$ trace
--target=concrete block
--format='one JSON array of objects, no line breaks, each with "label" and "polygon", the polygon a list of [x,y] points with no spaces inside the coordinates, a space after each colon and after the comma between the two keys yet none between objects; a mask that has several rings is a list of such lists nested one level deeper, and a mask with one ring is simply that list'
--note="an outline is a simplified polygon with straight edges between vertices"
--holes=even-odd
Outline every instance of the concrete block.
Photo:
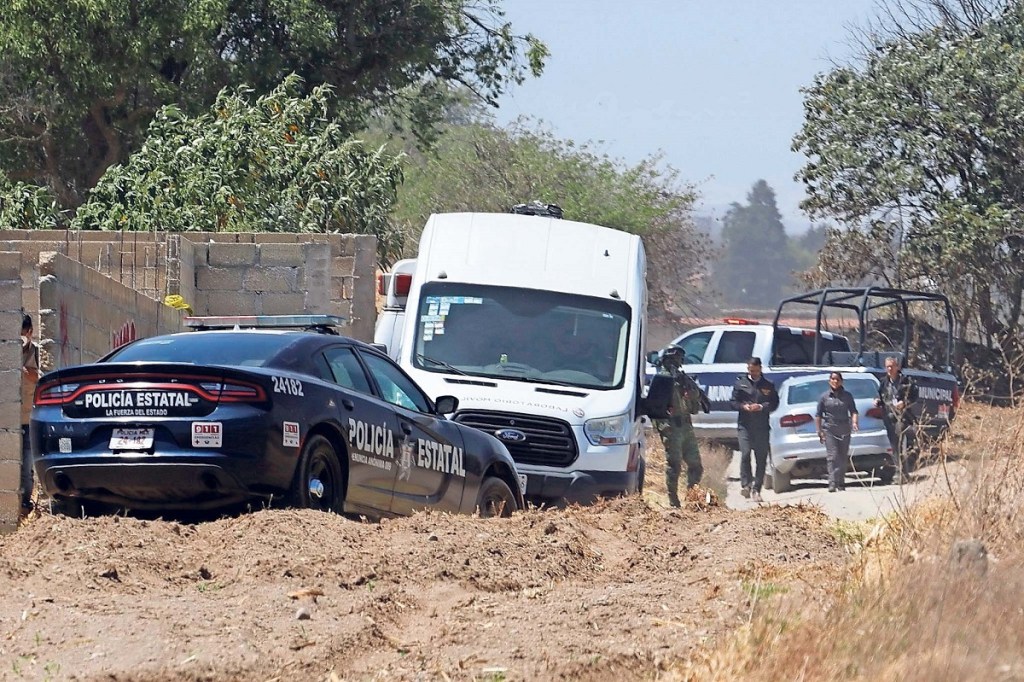
[{"label": "concrete block", "polygon": [[[19,306],[8,307],[0,305],[0,340],[16,340],[19,338],[22,319],[23,315]],[[35,318],[32,325],[36,326]]]},{"label": "concrete block", "polygon": [[358,236],[356,239],[355,261],[354,272],[357,275],[362,275],[366,273],[371,273],[375,271],[377,258],[376,249],[376,238],[372,236]]},{"label": "concrete block", "polygon": [[0,377],[4,376],[1,372],[17,370],[20,371],[22,359],[22,346],[20,341],[20,337],[9,338],[9,333],[7,338],[0,342]]},{"label": "concrete block", "polygon": [[221,268],[212,267],[201,267],[195,271],[195,285],[198,290],[209,291],[240,291],[243,287],[243,276],[247,270],[239,267]]},{"label": "concrete block", "polygon": [[22,260],[20,252],[9,252],[5,251],[0,253],[0,281],[5,282],[9,280],[20,280],[21,276]]},{"label": "concrete block", "polygon": [[354,256],[341,256],[333,259],[333,274],[336,276],[350,276],[355,274],[356,260]]},{"label": "concrete block", "polygon": [[13,463],[17,465],[10,468],[14,469],[13,482],[13,487],[4,487],[5,480],[0,479],[0,489],[16,490],[18,486],[17,479],[20,469],[22,438],[21,429],[19,428],[15,431],[0,431],[0,470],[8,463]]},{"label": "concrete block", "polygon": [[0,429],[15,429],[21,426],[21,402],[15,402],[7,401],[5,402],[0,402]]},{"label": "concrete block", "polygon": [[259,263],[263,266],[293,266],[298,267],[303,265],[305,261],[304,252],[304,245],[293,243],[264,243],[259,246]]},{"label": "concrete block", "polygon": [[17,492],[0,493],[0,534],[8,535],[17,531],[20,508],[20,498]]},{"label": "concrete block", "polygon": [[243,286],[244,291],[259,292],[298,292],[298,269],[293,267],[262,267],[249,269],[244,275]]},{"label": "concrete block", "polygon": [[[16,492],[20,490],[21,485],[20,478],[22,466],[20,448],[16,457],[3,457],[7,452],[0,453],[0,491],[9,492]],[[20,447],[20,431],[19,433],[19,449]]]},{"label": "concrete block", "polygon": [[302,293],[265,293],[260,295],[258,301],[260,308],[259,313],[269,315],[290,315],[310,313],[316,312],[306,307],[306,296]]},{"label": "concrete block", "polygon": [[19,358],[14,366],[0,371],[0,403],[13,402],[20,405],[21,393],[21,384],[22,372],[19,353]]},{"label": "concrete block", "polygon": [[208,248],[208,263],[213,266],[235,266],[252,265],[256,263],[257,249],[256,244],[237,244],[209,243]]},{"label": "concrete block", "polygon": [[338,255],[345,256],[353,256],[355,253],[355,244],[354,235],[341,235],[340,251]]},{"label": "concrete block", "polygon": [[283,232],[267,232],[265,233],[255,233],[254,235],[256,244],[281,243],[299,243],[301,235],[297,233]]},{"label": "concrete block", "polygon": [[0,283],[0,310],[5,311],[18,311],[22,308],[23,296],[20,279],[7,281]]},{"label": "concrete block", "polygon": [[254,314],[257,309],[256,294],[251,292],[210,292],[207,297],[207,315],[247,315]]}]

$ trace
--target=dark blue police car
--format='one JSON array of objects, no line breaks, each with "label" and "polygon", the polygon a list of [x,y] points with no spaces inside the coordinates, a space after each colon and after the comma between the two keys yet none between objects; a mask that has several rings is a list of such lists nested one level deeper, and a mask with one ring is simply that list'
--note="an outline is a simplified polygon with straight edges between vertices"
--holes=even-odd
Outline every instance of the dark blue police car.
[{"label": "dark blue police car", "polygon": [[424,508],[502,516],[524,506],[514,462],[503,444],[490,435],[444,418],[457,409],[457,398],[444,396],[433,402],[388,356],[376,348],[332,332],[341,319],[327,316],[256,316],[223,318],[187,318],[194,331],[141,339],[119,348],[93,364],[58,369],[41,377],[36,391],[30,434],[36,472],[46,491],[64,513],[80,514],[83,507],[153,510],[201,510],[259,501],[380,517],[406,514]]}]

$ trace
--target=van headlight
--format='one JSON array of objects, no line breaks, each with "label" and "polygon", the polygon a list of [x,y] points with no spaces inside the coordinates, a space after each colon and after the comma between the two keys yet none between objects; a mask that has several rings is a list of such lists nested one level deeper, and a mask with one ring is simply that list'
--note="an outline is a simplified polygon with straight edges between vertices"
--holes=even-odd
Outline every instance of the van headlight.
[{"label": "van headlight", "polygon": [[628,442],[632,424],[627,414],[589,420],[584,423],[584,432],[590,442],[595,445],[620,445]]}]

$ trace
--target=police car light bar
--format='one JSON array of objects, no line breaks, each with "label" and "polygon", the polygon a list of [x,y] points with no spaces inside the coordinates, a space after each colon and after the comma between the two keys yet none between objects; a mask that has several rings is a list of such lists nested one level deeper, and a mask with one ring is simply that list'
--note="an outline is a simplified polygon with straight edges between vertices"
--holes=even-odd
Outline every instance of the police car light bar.
[{"label": "police car light bar", "polygon": [[755,325],[759,324],[759,321],[741,318],[732,317],[728,317],[723,319],[724,324],[737,325]]},{"label": "police car light bar", "polygon": [[341,316],[329,315],[253,315],[251,316],[191,316],[183,318],[185,325],[194,330],[257,328],[297,328],[330,327],[345,325],[345,318]]}]

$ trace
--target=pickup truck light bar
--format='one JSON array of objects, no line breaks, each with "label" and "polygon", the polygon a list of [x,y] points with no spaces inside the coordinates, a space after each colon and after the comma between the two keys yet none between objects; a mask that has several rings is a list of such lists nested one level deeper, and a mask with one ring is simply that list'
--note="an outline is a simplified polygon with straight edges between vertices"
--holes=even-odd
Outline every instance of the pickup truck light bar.
[{"label": "pickup truck light bar", "polygon": [[737,325],[755,325],[760,324],[758,321],[741,318],[728,317],[723,319],[724,324]]},{"label": "pickup truck light bar", "polygon": [[342,316],[328,315],[251,315],[247,316],[189,316],[184,319],[185,326],[195,331],[221,329],[264,328],[271,329],[311,329],[328,333],[336,333],[332,328],[344,325],[346,319]]}]

